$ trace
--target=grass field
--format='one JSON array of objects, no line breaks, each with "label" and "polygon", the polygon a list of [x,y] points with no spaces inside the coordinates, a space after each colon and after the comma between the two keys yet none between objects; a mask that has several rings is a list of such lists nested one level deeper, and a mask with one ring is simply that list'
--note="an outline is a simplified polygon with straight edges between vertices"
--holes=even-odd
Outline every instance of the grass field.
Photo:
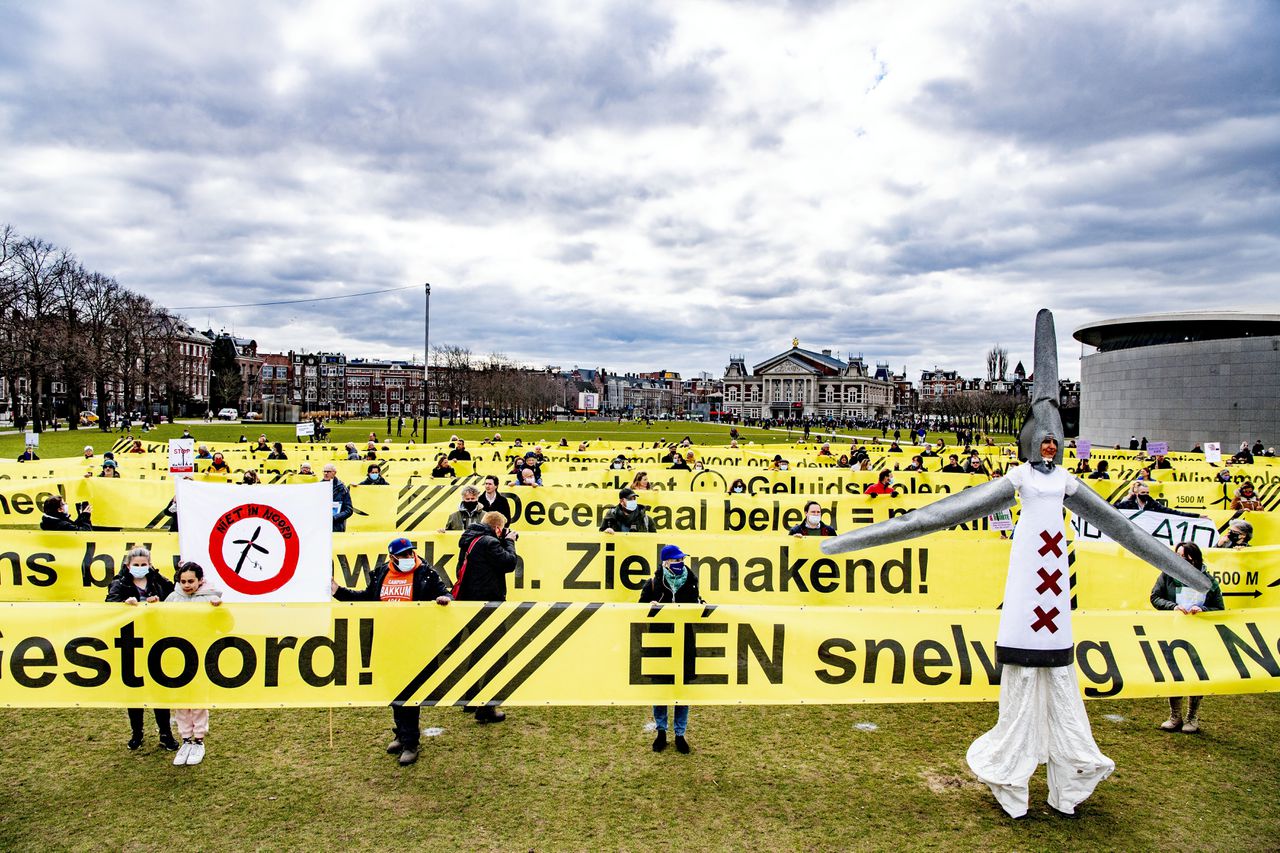
[{"label": "grass field", "polygon": [[[1205,699],[1202,735],[1167,735],[1154,729],[1168,709],[1163,700],[1089,702],[1095,737],[1119,768],[1081,808],[1078,821],[1048,811],[1043,769],[1032,779],[1032,809],[1026,821],[1010,822],[964,763],[967,745],[996,720],[994,704],[737,707],[694,708],[689,734],[694,754],[652,753],[644,708],[513,708],[507,723],[485,727],[453,709],[426,709],[422,725],[445,730],[424,740],[420,763],[404,770],[382,751],[390,735],[386,709],[335,709],[330,747],[328,710],[213,711],[207,761],[197,768],[174,768],[152,732],[137,754],[124,749],[129,730],[123,710],[0,710],[0,850],[291,850],[318,849],[651,850],[1280,850],[1280,741],[1280,694]],[[691,436],[699,442],[726,442],[727,427],[679,423],[625,428],[593,423],[502,429],[504,437],[531,441],[604,437],[647,442]],[[77,454],[86,442],[103,449],[111,439],[88,430],[44,434],[42,456]],[[232,442],[243,432],[288,439],[291,427],[192,426],[199,439]],[[334,429],[337,440],[357,439],[386,424],[367,420]],[[433,427],[431,437],[490,435],[492,429]],[[0,453],[18,455],[22,439],[0,437]],[[747,439],[777,441],[787,433],[748,431]],[[180,425],[152,432],[156,439],[181,434]]]},{"label": "grass field", "polygon": [[[657,441],[676,442],[687,436],[699,444],[728,444],[730,426],[692,422],[655,422],[650,426],[629,423],[568,421],[529,426],[510,427],[440,426],[433,420],[429,426],[427,441],[446,441],[454,434],[472,443],[500,432],[504,441],[513,441],[518,437],[526,446],[538,442],[553,444],[563,437],[576,447],[579,441],[601,439],[650,444]],[[145,434],[135,430],[133,434],[151,442],[180,436],[188,428],[198,441],[236,443],[242,434],[253,440],[265,432],[270,441],[293,441],[295,434],[293,425],[182,422],[159,427]],[[39,456],[48,457],[80,455],[85,445],[92,445],[99,456],[120,438],[120,432],[82,428],[77,430],[48,431],[41,434]],[[331,425],[330,442],[356,441],[362,445],[374,431],[380,440],[385,438],[386,420],[366,419]],[[761,443],[795,442],[803,436],[802,430],[739,428],[742,441]],[[0,436],[0,457],[15,458],[23,451],[23,435]],[[838,435],[856,435],[864,438],[879,437],[879,431],[857,430],[851,433],[841,431]],[[392,447],[409,441],[410,426],[407,422],[402,436],[391,438]],[[931,442],[941,436],[949,445],[955,437],[950,432],[928,436]],[[1012,441],[1011,436],[994,436],[997,441]],[[838,439],[846,448],[848,440]]]},{"label": "grass field", "polygon": [[1273,734],[1280,720],[1280,696],[1206,698],[1203,735],[1167,735],[1153,728],[1168,709],[1163,700],[1089,702],[1096,739],[1119,767],[1070,821],[1047,810],[1043,768],[1032,781],[1032,808],[1026,820],[1009,821],[963,762],[968,743],[995,721],[995,705],[694,708],[689,731],[693,754],[652,753],[644,708],[512,709],[507,723],[484,727],[453,709],[425,710],[422,725],[444,728],[442,736],[425,738],[419,764],[403,770],[384,752],[390,716],[384,709],[341,709],[334,711],[334,746],[329,748],[327,710],[213,711],[207,761],[196,768],[173,768],[151,732],[138,754],[125,750],[128,727],[123,710],[0,711],[0,848],[7,850],[277,850],[294,849],[675,850],[1273,850],[1280,846],[1280,746]]}]

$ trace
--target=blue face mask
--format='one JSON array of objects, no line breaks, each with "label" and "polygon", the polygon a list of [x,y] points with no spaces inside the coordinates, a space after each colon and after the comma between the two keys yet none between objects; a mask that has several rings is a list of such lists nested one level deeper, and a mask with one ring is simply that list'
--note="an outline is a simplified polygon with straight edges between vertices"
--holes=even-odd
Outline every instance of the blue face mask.
[{"label": "blue face mask", "polygon": [[673,575],[681,575],[685,570],[685,564],[682,562],[675,562],[664,568]]},{"label": "blue face mask", "polygon": [[149,566],[130,566],[129,569],[131,575],[137,579],[143,579],[149,574],[150,568]]}]

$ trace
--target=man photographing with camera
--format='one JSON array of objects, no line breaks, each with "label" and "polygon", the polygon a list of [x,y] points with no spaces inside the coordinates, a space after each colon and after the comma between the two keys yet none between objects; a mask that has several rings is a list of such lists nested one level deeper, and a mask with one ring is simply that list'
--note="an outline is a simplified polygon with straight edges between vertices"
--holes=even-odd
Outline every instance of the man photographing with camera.
[{"label": "man photographing with camera", "polygon": [[[506,598],[506,575],[515,571],[517,564],[516,548],[517,532],[507,529],[507,518],[500,513],[492,511],[484,513],[479,522],[469,524],[460,537],[459,544],[460,563],[452,597],[459,601],[503,602]],[[494,707],[486,705],[475,710],[476,721],[482,723],[501,722],[507,715]]]}]

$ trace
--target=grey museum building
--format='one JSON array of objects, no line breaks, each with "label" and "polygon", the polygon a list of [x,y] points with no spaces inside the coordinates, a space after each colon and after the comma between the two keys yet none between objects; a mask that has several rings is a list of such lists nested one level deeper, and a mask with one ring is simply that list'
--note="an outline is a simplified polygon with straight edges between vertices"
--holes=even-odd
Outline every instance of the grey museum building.
[{"label": "grey museum building", "polygon": [[1080,435],[1096,444],[1127,446],[1131,435],[1169,442],[1171,451],[1185,451],[1205,442],[1220,441],[1224,456],[1232,454],[1242,441],[1261,440],[1266,446],[1280,444],[1280,314],[1227,311],[1208,311],[1157,314],[1111,319],[1085,325],[1074,331],[1074,339],[1097,350],[1081,357]]}]

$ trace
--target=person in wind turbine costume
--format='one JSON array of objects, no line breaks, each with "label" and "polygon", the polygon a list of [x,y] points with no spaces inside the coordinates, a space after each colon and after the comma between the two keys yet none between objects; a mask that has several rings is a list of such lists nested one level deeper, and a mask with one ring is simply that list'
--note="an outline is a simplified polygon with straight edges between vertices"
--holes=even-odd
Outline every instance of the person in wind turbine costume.
[{"label": "person in wind turbine costume", "polygon": [[1211,581],[1146,532],[1137,527],[1061,466],[1063,430],[1058,404],[1057,343],[1051,311],[1042,308],[1036,319],[1033,386],[1029,417],[1019,436],[1020,455],[1027,461],[1010,470],[1006,476],[955,494],[908,514],[823,541],[822,551],[832,554],[888,544],[923,535],[1010,508],[1021,499],[1021,511],[1014,535],[996,645],[996,658],[1002,666],[998,723],[972,743],[966,756],[971,769],[990,788],[1002,808],[1014,819],[1024,816],[1028,807],[1028,780],[1039,764],[1048,763],[1049,806],[1065,815],[1074,815],[1075,809],[1116,766],[1095,744],[1076,678],[1063,510],[1065,506],[1140,558],[1188,586],[1205,591]]}]

